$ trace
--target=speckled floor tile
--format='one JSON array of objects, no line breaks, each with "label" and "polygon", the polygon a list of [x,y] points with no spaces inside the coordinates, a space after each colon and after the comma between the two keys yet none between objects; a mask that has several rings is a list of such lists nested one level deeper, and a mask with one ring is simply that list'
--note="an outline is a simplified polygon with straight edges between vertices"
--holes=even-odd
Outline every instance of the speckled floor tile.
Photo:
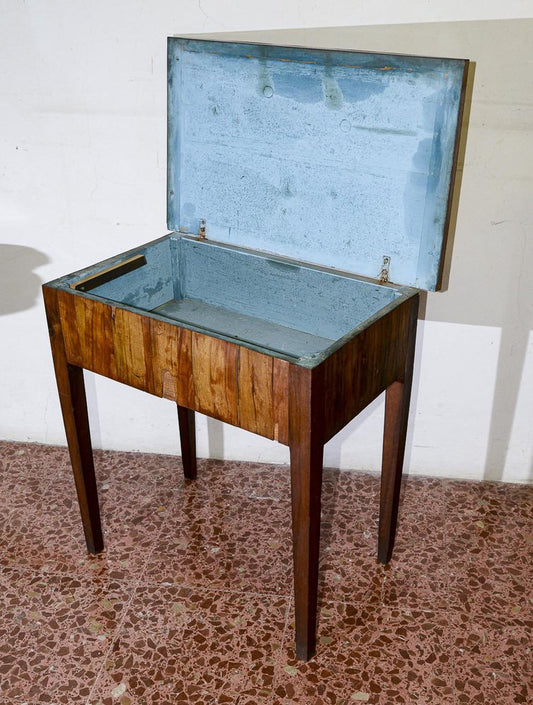
[{"label": "speckled floor tile", "polygon": [[[32,472],[35,466],[32,456],[25,449],[12,449],[10,453],[1,453],[0,458],[0,490],[3,496],[10,496],[9,508],[15,510],[26,507],[29,500],[33,496],[43,497],[50,483],[53,475],[46,473]],[[55,465],[54,458],[58,453],[45,453],[42,461],[47,464]],[[67,463],[69,458],[63,458],[64,452],[61,456]]]},{"label": "speckled floor tile", "polygon": [[0,702],[13,704],[36,703],[61,703],[66,705],[86,703],[92,686],[102,666],[106,648],[100,641],[77,634],[73,634],[58,647],[58,636],[32,633],[13,637],[9,644],[0,643],[0,660],[3,678],[0,687]]},{"label": "speckled floor tile", "polygon": [[124,608],[130,597],[128,587],[113,581],[80,579],[45,573],[40,575],[24,569],[4,569],[0,573],[0,652],[1,696],[13,703],[30,701],[43,702],[85,702],[90,692],[90,686],[103,662],[103,656],[117,630]]},{"label": "speckled floor tile", "polygon": [[289,504],[269,499],[222,495],[216,499],[190,495],[177,503],[157,539],[142,579],[148,583],[166,582],[181,585],[203,585],[211,588],[261,593],[265,592],[290,595],[292,591],[291,517]]},{"label": "speckled floor tile", "polygon": [[290,642],[285,649],[285,660],[277,666],[274,703],[348,703],[360,701],[380,704],[421,702],[442,705],[453,703],[453,680],[449,626],[446,615],[434,612],[392,610],[388,608],[366,609],[354,604],[331,603],[321,609],[317,653],[316,657],[306,664],[296,661]]},{"label": "speckled floor tile", "polygon": [[446,514],[446,549],[449,571],[449,604],[452,609],[482,613],[500,622],[509,619],[518,614],[525,615],[531,608],[530,600],[532,596],[530,585],[533,574],[533,495],[528,488],[512,486],[507,490],[495,483],[471,487],[472,483],[455,483],[447,483],[446,491],[449,508]]},{"label": "speckled floor tile", "polygon": [[397,538],[392,561],[384,567],[383,602],[392,607],[404,607],[416,609],[446,609],[449,599],[449,571],[442,527],[436,527],[432,524],[416,523],[404,516],[397,530]]},{"label": "speckled floor tile", "polygon": [[2,571],[2,597],[0,611],[0,702],[18,703],[29,702],[85,702],[101,665],[108,642],[116,627],[116,619],[125,596],[114,584],[92,592],[82,585],[49,576],[37,577],[21,571]]},{"label": "speckled floor tile", "polygon": [[374,475],[359,473],[350,476],[337,470],[325,469],[324,476],[322,500],[320,576],[319,580],[321,600],[360,601],[367,603],[375,603],[381,600],[383,577],[383,567],[377,563],[377,547],[379,496],[379,478]]},{"label": "speckled floor tile", "polygon": [[[98,575],[123,579],[127,577],[139,577],[154,546],[154,541],[166,517],[167,506],[174,501],[175,492],[163,483],[159,483],[152,473],[138,471],[139,459],[131,453],[129,466],[123,453],[110,454],[107,465],[96,460],[100,504],[106,551],[98,556],[90,556],[86,550],[74,485],[69,466],[62,465],[53,475],[46,467],[47,454],[42,455],[43,446],[36,446],[38,457],[32,467],[32,476],[48,477],[50,483],[46,491],[34,488],[24,502],[8,507],[8,525],[4,531],[5,549],[0,556],[0,566],[25,566],[32,570],[81,575],[85,574]],[[181,472],[181,464],[174,459],[177,469]]]},{"label": "speckled floor tile", "polygon": [[373,513],[379,506],[380,479],[378,475],[367,473],[349,473],[325,467],[323,474],[323,483],[322,498],[325,505],[334,506],[340,511],[353,511],[355,516],[362,512],[368,512]]},{"label": "speckled floor tile", "polygon": [[382,566],[377,563],[374,555],[361,555],[356,553],[332,551],[331,556],[323,557],[320,563],[319,586],[319,602],[322,603],[328,600],[335,600],[349,603],[356,602],[366,605],[380,605],[382,598],[385,574]]},{"label": "speckled floor tile", "polygon": [[446,542],[444,528],[444,498],[442,490],[442,482],[425,478],[406,478],[402,490],[397,532],[392,562],[384,568],[383,602],[392,607],[400,607],[416,609],[445,609],[448,603],[449,572],[446,551]]},{"label": "speckled floor tile", "polygon": [[139,576],[153,547],[154,530],[158,530],[160,521],[156,516],[142,525],[123,527],[120,531],[112,532],[107,528],[107,518],[103,516],[104,537],[108,549],[97,557],[90,556],[87,552],[75,497],[69,496],[60,497],[58,501],[40,504],[36,501],[13,517],[7,535],[6,547],[0,556],[0,564],[7,567],[24,566],[31,570],[80,575],[97,573],[121,579],[127,575]]},{"label": "speckled floor tile", "polygon": [[[35,516],[36,508],[44,506],[47,501],[47,491],[53,477],[57,475],[60,465],[64,469],[68,467],[68,455],[64,449],[41,446],[28,446],[24,444],[4,444],[0,445],[0,565],[6,549],[20,534],[20,530],[27,521],[28,512]],[[45,472],[39,471],[41,466],[49,469]]]},{"label": "speckled floor tile", "polygon": [[240,694],[255,694],[264,699],[272,693],[275,663],[282,641],[289,601],[284,598],[227,594],[211,591],[196,591],[186,588],[169,586],[151,587],[139,587],[133,599],[121,629],[106,659],[104,671],[91,696],[91,702],[111,705],[116,702],[177,702],[186,701],[210,703],[236,702]]},{"label": "speckled floor tile", "polygon": [[492,621],[480,619],[473,619],[471,615],[456,616],[456,628],[453,649],[456,696],[458,705],[474,703],[531,703],[533,695],[533,644],[531,636],[531,626],[522,625],[508,626],[513,623],[501,621],[503,626],[498,626]]},{"label": "speckled floor tile", "polygon": [[329,525],[327,521],[322,534],[319,582],[321,600],[335,600],[353,602],[377,603],[381,602],[384,576],[384,567],[377,562],[376,552],[377,548],[377,524],[372,521],[358,521],[345,512],[337,512]]},{"label": "speckled floor tile", "polygon": [[130,598],[128,587],[114,580],[104,580],[95,575],[91,580],[49,573],[38,574],[21,569],[4,569],[0,574],[0,585],[2,592],[1,608],[3,617],[3,629],[14,625],[18,630],[26,628],[32,631],[37,625],[40,631],[57,634],[62,631],[64,636],[73,633],[95,636],[102,641],[110,638],[117,628],[124,608]]},{"label": "speckled floor tile", "polygon": [[449,599],[449,604],[452,608],[467,611],[472,614],[481,614],[497,624],[516,618],[527,618],[533,608],[531,601],[533,595],[530,584],[533,571],[529,571],[529,579],[526,571],[521,570],[519,575],[500,574],[507,569],[493,559],[488,559],[450,576]]},{"label": "speckled floor tile", "polygon": [[456,565],[471,563],[479,556],[483,559],[488,552],[498,551],[498,559],[509,561],[516,558],[522,552],[522,558],[530,558],[533,541],[532,513],[533,509],[533,487],[500,483],[472,483],[446,481],[444,485],[446,508],[445,527],[448,540],[448,552]]},{"label": "speckled floor tile", "polygon": [[143,705],[181,703],[255,705],[347,705],[354,703],[447,705],[532,703],[533,555],[533,491],[531,487],[408,477],[402,489],[397,538],[392,563],[383,567],[376,562],[379,476],[324,470],[319,607],[318,654],[308,665],[296,661],[293,648],[290,475],[287,467],[200,459],[198,481],[185,481],[179,457],[96,451],[95,460],[106,546],[105,552],[95,557],[86,553],[67,450],[20,443],[0,443],[0,705],[55,703],[74,705]]},{"label": "speckled floor tile", "polygon": [[193,485],[197,494],[208,494],[213,497],[228,496],[232,497],[238,496],[253,499],[268,499],[278,502],[284,501],[290,503],[290,472],[288,466],[276,466],[258,463],[248,463],[214,460],[200,460],[198,464],[198,476]]}]

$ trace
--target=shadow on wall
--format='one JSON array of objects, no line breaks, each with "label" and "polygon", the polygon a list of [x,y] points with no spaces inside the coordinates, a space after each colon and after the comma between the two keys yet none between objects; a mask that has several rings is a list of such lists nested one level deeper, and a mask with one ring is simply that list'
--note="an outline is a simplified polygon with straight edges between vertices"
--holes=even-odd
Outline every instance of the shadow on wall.
[{"label": "shadow on wall", "polygon": [[40,296],[42,280],[33,270],[48,263],[49,259],[45,254],[33,248],[19,245],[0,244],[0,315],[12,314],[32,308]]},{"label": "shadow on wall", "polygon": [[[466,160],[470,183],[467,197],[471,205],[463,224],[462,241],[453,256],[452,280],[444,296],[429,296],[425,318],[429,320],[493,327],[501,330],[483,480],[502,480],[510,449],[523,380],[526,370],[531,333],[533,329],[533,279],[529,274],[533,266],[533,242],[529,234],[533,225],[529,191],[531,180],[529,169],[533,155],[530,137],[532,126],[528,113],[529,104],[522,99],[533,89],[530,73],[512,69],[523,65],[523,57],[527,54],[533,23],[530,19],[468,23],[458,26],[476,57],[476,81],[474,87],[475,115],[470,122],[468,154]],[[462,176],[465,153],[459,156],[459,170]],[[533,456],[529,460],[529,479],[533,479]],[[451,248],[448,249],[446,266],[450,265]]]}]

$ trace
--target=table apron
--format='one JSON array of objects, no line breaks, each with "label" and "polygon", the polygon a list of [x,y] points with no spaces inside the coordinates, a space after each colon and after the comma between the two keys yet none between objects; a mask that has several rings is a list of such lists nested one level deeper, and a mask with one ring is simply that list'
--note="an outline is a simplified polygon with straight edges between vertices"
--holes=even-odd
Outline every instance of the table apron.
[{"label": "table apron", "polygon": [[[152,394],[172,400],[182,406],[285,444],[290,444],[289,419],[289,370],[297,365],[228,341],[197,332],[110,304],[62,290],[57,292],[58,304],[67,362]],[[412,305],[409,299],[373,323],[308,372],[323,390],[317,411],[321,419],[323,442],[327,441],[395,380],[403,378],[409,328],[409,315]]]}]

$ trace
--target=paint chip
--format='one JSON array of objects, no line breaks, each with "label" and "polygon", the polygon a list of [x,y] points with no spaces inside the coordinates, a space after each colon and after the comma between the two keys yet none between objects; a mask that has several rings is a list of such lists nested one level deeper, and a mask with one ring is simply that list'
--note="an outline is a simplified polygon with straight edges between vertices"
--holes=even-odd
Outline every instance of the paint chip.
[{"label": "paint chip", "polygon": [[285,666],[284,667],[284,671],[290,675],[293,676],[298,674],[298,669],[292,666],[288,665],[287,665]]},{"label": "paint chip", "polygon": [[351,699],[355,701],[366,702],[368,702],[370,698],[370,694],[362,691],[357,691],[351,695]]},{"label": "paint chip", "polygon": [[126,691],[126,685],[125,683],[121,683],[111,691],[111,693],[112,697],[117,699],[123,695]]}]

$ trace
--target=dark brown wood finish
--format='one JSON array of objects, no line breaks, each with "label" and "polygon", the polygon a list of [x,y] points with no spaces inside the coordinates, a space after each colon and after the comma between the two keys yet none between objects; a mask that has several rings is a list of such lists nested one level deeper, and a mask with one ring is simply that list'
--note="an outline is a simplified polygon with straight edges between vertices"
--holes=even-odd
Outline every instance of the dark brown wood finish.
[{"label": "dark brown wood finish", "polygon": [[378,558],[383,562],[389,561],[394,541],[406,432],[419,294],[414,294],[366,327],[316,366],[309,369],[212,336],[184,329],[177,325],[93,299],[72,290],[59,290],[44,286],[45,296],[64,418],[88,548],[93,553],[103,548],[83,384],[82,367],[176,402],[185,478],[196,478],[195,410],[290,446],[291,469],[296,647],[298,658],[306,661],[316,653],[316,633],[323,445],[386,388],[387,392],[384,440],[383,467]]},{"label": "dark brown wood finish", "polygon": [[197,476],[196,440],[195,433],[195,415],[194,411],[182,406],[177,405],[180,439],[182,459],[184,475],[187,479],[194,480]]},{"label": "dark brown wood finish", "polygon": [[108,267],[86,277],[79,279],[74,283],[69,286],[74,289],[87,292],[92,290],[104,284],[139,268],[146,265],[146,259],[144,255],[137,255],[112,266]]},{"label": "dark brown wood finish", "polygon": [[441,249],[441,254],[439,258],[439,264],[437,281],[435,290],[438,291],[442,290],[445,261],[446,259],[445,254],[448,248],[448,243],[453,234],[453,229],[451,226],[453,207],[454,202],[458,197],[458,161],[462,142],[466,135],[466,130],[463,121],[465,114],[465,105],[467,93],[467,87],[470,73],[473,69],[474,64],[467,60],[465,60],[462,79],[461,95],[457,120],[458,127],[455,137],[449,188]]},{"label": "dark brown wood finish", "polygon": [[324,384],[327,394],[325,399],[324,430],[324,442],[328,441],[397,379],[403,379],[405,372],[405,360],[407,352],[407,340],[410,322],[411,302],[413,298],[419,299],[416,294],[365,328],[357,335],[349,340],[322,363],[324,370]]},{"label": "dark brown wood finish", "polygon": [[386,394],[384,428],[378,542],[378,561],[385,564],[391,559],[395,539],[401,482],[405,449],[413,371],[419,298],[417,295],[408,302],[408,329],[405,336],[406,349],[403,361],[403,375],[387,387]]},{"label": "dark brown wood finish", "polygon": [[153,394],[173,400],[179,405],[286,444],[288,436],[288,362],[249,349],[234,343],[196,332],[109,304],[86,298],[74,291],[57,291],[61,318],[63,322],[66,355],[68,362]]},{"label": "dark brown wood finish", "polygon": [[67,363],[62,327],[57,298],[57,290],[43,286],[45,304],[56,378],[69,451],[87,548],[90,553],[95,554],[102,551],[104,547],[97,492],[84,382],[82,368]]},{"label": "dark brown wood finish", "polygon": [[272,376],[273,401],[274,411],[274,431],[273,438],[284,445],[289,445],[288,397],[289,381],[289,373],[290,363],[275,357],[273,361]]},{"label": "dark brown wood finish", "polygon": [[[201,266],[193,235],[180,242],[178,236],[197,225],[187,209],[183,210],[183,193],[199,194],[214,217],[214,232],[222,235],[235,217],[229,209],[221,218],[215,214],[224,185],[217,176],[214,190],[205,189],[204,169],[183,170],[183,107],[188,111],[186,75],[198,79],[216,54],[226,68],[227,50],[194,44],[195,60],[192,74],[179,53],[191,51],[187,39],[169,43],[169,140],[168,223],[173,235],[43,286],[58,388],[87,545],[92,553],[103,548],[83,376],[84,368],[174,402],[177,406],[184,474],[189,480],[197,477],[195,418],[197,412],[290,446],[296,638],[297,657],[306,661],[315,654],[323,446],[381,393],[386,391],[378,547],[378,561],[388,563],[394,546],[410,399],[419,295],[414,288],[377,281],[356,291],[370,303],[354,313],[354,326],[368,310],[368,318],[344,338],[333,340],[348,328],[343,312],[336,327],[316,326],[332,343],[315,356],[298,358],[254,345],[249,341],[202,327],[166,318],[164,300],[186,294],[216,307],[228,298],[228,313],[269,316],[269,306],[284,307],[284,298],[295,296],[282,317],[274,315],[271,323],[299,326],[312,317],[311,303],[321,310],[338,305],[349,315],[351,296],[335,301],[320,282],[327,281],[284,259],[281,252],[263,256],[275,267],[264,280],[266,287],[248,284],[256,264],[264,245],[288,247],[270,232],[279,227],[277,215],[270,221],[261,205],[265,191],[260,169],[241,184],[251,209],[252,229],[236,224],[236,244],[246,231],[251,269],[226,289],[226,279],[242,265],[215,276],[211,267],[226,266],[233,250],[241,258],[246,249],[227,244],[219,261],[209,249]],[[356,256],[352,264],[358,271],[377,272],[384,255],[395,255],[390,277],[408,275],[408,281],[435,283],[433,267],[439,266],[437,289],[441,286],[443,258],[435,251],[451,166],[444,230],[446,235],[452,220],[452,193],[459,152],[459,137],[469,62],[393,57],[394,66],[421,72],[421,91],[409,89],[409,100],[425,102],[433,87],[439,127],[426,141],[444,149],[442,163],[422,180],[437,191],[414,216],[419,225],[420,246],[402,251],[412,235],[403,229],[393,236],[391,248],[372,252],[372,232],[362,232],[365,252],[353,248],[355,241],[340,243]],[[310,238],[301,199],[284,214],[291,250],[299,241],[302,257],[310,240],[325,247],[316,264],[340,264],[338,234],[319,229]],[[299,191],[307,197],[331,178],[336,190],[353,189],[350,173],[331,170],[324,176],[322,155],[308,153],[288,123],[283,138],[304,162],[310,188]],[[365,195],[360,221],[370,222],[380,201],[379,189],[371,199],[372,180],[360,179],[354,174],[353,188]],[[225,119],[238,115],[241,98],[249,95],[250,85],[239,81],[224,108]],[[207,131],[225,156],[228,132],[218,116]],[[345,75],[345,55],[327,54],[317,63],[340,68]],[[295,50],[263,47],[258,52],[275,60]],[[136,269],[137,273],[121,286],[98,287]],[[290,72],[307,70],[299,47]],[[235,145],[255,139],[253,133],[235,131]],[[287,288],[280,287],[284,269],[287,263],[294,277]],[[281,176],[293,174],[293,160],[279,162]],[[342,155],[342,137],[337,136],[332,152]],[[198,243],[206,238],[205,220],[200,220]],[[381,117],[390,106],[384,102],[374,106]],[[148,311],[125,301],[150,302]],[[274,120],[281,102],[269,101]],[[345,297],[348,290],[339,280],[338,297]],[[463,81],[460,105],[457,101],[461,69]],[[384,145],[377,130],[376,155]],[[209,166],[209,149],[198,156]],[[262,231],[254,226],[257,213],[261,214]],[[382,285],[391,288],[390,297],[377,290]],[[374,57],[365,57],[364,66],[374,67]],[[191,272],[185,252],[194,252]],[[206,275],[209,285],[204,292],[200,277]],[[106,296],[121,290],[115,303]],[[209,54],[208,63],[200,63],[203,51]],[[249,311],[244,304],[248,297],[254,302]],[[159,257],[171,256],[162,268]],[[232,57],[230,78],[236,76]],[[305,133],[313,136],[318,123]],[[385,215],[398,217],[394,208]],[[265,141],[262,127],[256,134]],[[317,61],[316,49],[308,56]]]},{"label": "dark brown wood finish", "polygon": [[323,457],[323,426],[324,398],[323,377],[320,369],[311,370],[291,365],[289,371],[289,436],[290,454],[294,576],[296,651],[298,659],[306,661],[315,654],[316,644],[318,577],[320,530],[321,496]]}]

